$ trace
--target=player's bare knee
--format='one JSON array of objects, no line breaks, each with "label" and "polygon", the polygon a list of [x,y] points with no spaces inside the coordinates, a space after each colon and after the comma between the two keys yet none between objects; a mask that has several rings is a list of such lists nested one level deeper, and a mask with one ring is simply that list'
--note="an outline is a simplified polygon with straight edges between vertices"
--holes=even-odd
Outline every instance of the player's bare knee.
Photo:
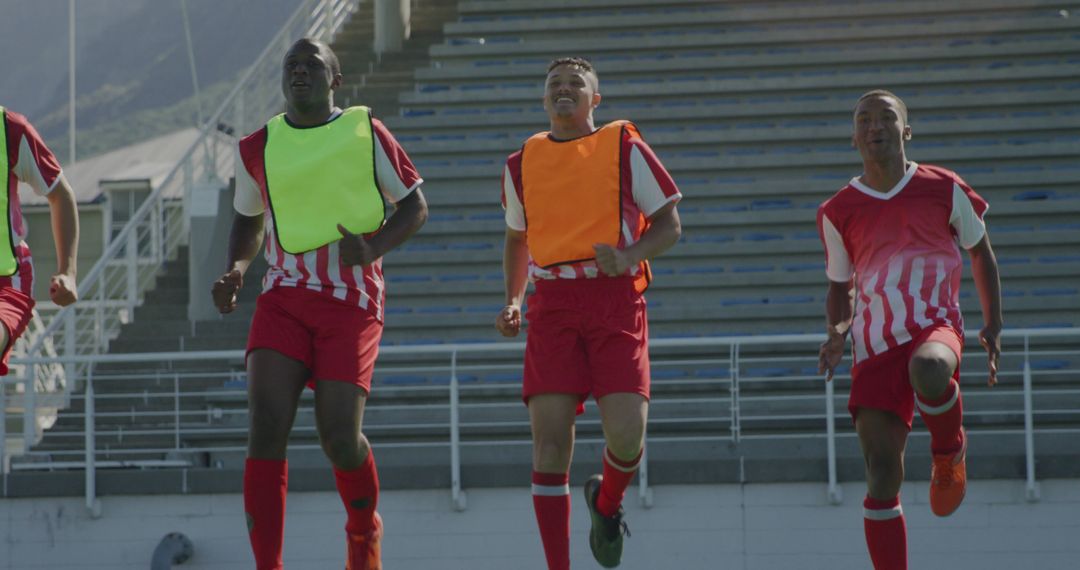
[{"label": "player's bare knee", "polygon": [[534,440],[534,461],[536,469],[542,472],[558,472],[568,468],[571,459],[572,449],[570,442],[555,438],[556,439],[546,439]]},{"label": "player's bare knee", "polygon": [[946,358],[935,355],[927,355],[915,354],[909,362],[909,374],[912,385],[921,395],[929,397],[936,397],[943,393],[948,386],[954,371],[951,362]]},{"label": "player's bare knee", "polygon": [[898,494],[904,477],[904,471],[902,459],[889,454],[871,454],[866,459],[866,475],[868,490],[872,497],[883,500],[891,498]]},{"label": "player's bare knee", "polygon": [[630,461],[636,458],[641,451],[643,444],[643,430],[639,431],[628,430],[614,433],[606,437],[606,445],[610,453],[618,459],[625,461]]},{"label": "player's bare knee", "polygon": [[370,450],[369,443],[363,435],[358,433],[351,426],[340,429],[331,428],[320,433],[320,442],[325,454],[332,463],[340,468],[350,469],[359,467],[366,458]]}]

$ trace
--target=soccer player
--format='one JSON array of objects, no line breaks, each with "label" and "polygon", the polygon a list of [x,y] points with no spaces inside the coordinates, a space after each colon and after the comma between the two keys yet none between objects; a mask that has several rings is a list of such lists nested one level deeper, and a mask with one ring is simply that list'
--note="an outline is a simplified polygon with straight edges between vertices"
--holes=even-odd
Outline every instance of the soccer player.
[{"label": "soccer player", "polygon": [[593,475],[584,486],[592,523],[589,542],[595,558],[603,567],[616,567],[621,561],[624,526],[621,501],[642,457],[650,385],[645,292],[651,278],[648,260],[670,248],[682,234],[676,206],[682,194],[632,122],[619,120],[595,129],[592,111],[601,103],[597,73],[586,59],[575,57],[555,60],[549,65],[542,102],[550,120],[550,131],[531,136],[520,151],[509,156],[504,171],[502,197],[507,225],[503,258],[506,305],[497,316],[496,327],[505,337],[517,336],[522,326],[521,308],[529,281],[536,285],[526,316],[529,322],[524,367],[523,398],[529,410],[533,440],[533,502],[548,565],[551,570],[569,569],[569,469],[573,449],[575,417],[590,394],[598,401],[606,444],[602,457],[603,475]]},{"label": "soccer player", "polygon": [[[287,481],[286,444],[305,383],[315,391],[315,419],[322,447],[333,466],[337,487],[347,512],[347,569],[381,569],[380,546],[383,525],[376,511],[379,487],[373,454],[360,429],[383,325],[385,293],[380,258],[414,234],[427,219],[427,205],[419,187],[422,181],[405,152],[388,131],[365,107],[336,108],[331,93],[343,82],[337,57],[325,43],[303,38],[292,45],[283,59],[282,86],[287,110],[240,141],[236,172],[235,215],[231,233],[225,274],[211,287],[215,304],[222,314],[234,311],[244,275],[265,234],[265,256],[269,264],[252,322],[247,347],[248,395],[250,427],[244,477],[244,503],[257,569],[282,569],[283,522]],[[385,223],[384,198],[396,207]]]},{"label": "soccer player", "polygon": [[996,383],[1002,321],[998,268],[983,219],[988,204],[956,174],[938,166],[921,165],[907,159],[904,144],[912,135],[906,104],[892,92],[876,89],[861,96],[855,106],[853,144],[863,159],[863,173],[818,208],[818,229],[824,245],[829,283],[826,306],[828,336],[819,353],[819,367],[830,381],[841,358],[850,332],[854,365],[849,405],[865,459],[868,491],[864,504],[866,542],[875,570],[903,570],[907,568],[906,529],[899,496],[903,475],[903,456],[916,404],[930,432],[933,458],[929,499],[933,513],[946,517],[958,508],[965,495],[967,438],[962,425],[962,403],[958,381],[963,341],[963,322],[958,304],[962,266],[960,247],[968,251],[985,324],[978,337],[988,354],[989,385]]},{"label": "soccer player", "polygon": [[0,233],[8,237],[0,248],[0,352],[0,377],[8,374],[8,360],[15,341],[22,335],[31,319],[34,305],[33,290],[34,271],[29,247],[24,240],[28,232],[21,210],[18,194],[18,182],[22,181],[30,185],[35,193],[47,197],[57,258],[57,272],[50,277],[49,298],[60,307],[70,305],[77,300],[76,268],[79,228],[76,200],[56,158],[33,127],[24,116],[0,106],[0,170],[5,171],[6,187],[2,197],[5,214],[0,222]]}]

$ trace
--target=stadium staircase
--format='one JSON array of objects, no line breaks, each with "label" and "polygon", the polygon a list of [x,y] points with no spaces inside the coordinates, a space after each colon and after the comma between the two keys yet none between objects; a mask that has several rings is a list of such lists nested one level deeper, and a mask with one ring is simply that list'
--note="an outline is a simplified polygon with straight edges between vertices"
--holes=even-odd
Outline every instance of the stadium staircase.
[{"label": "stadium staircase", "polygon": [[[598,68],[603,96],[598,122],[628,117],[636,122],[683,192],[683,242],[656,261],[648,298],[651,336],[662,339],[820,332],[826,286],[814,208],[859,172],[859,159],[849,142],[853,101],[868,88],[889,88],[904,98],[911,110],[910,159],[955,169],[990,203],[989,229],[1001,268],[1006,322],[1009,328],[1072,328],[1080,325],[1080,83],[1080,21],[1066,2],[1027,0],[764,2],[669,0],[529,1],[525,0],[421,1],[413,11],[413,36],[401,53],[371,58],[371,3],[365,3],[334,42],[346,75],[338,104],[369,104],[403,144],[425,179],[431,215],[425,229],[384,261],[389,293],[384,346],[494,342],[493,317],[502,305],[500,177],[504,158],[547,122],[540,103],[545,64],[556,55],[587,55]],[[822,480],[823,399],[813,346],[780,343],[742,349],[739,363],[729,363],[727,347],[656,349],[650,439],[653,482]],[[243,364],[236,362],[99,365],[98,403],[97,447],[117,462],[147,457],[140,449],[174,446],[179,449],[153,458],[189,466],[192,489],[236,488],[214,474],[241,468],[246,425]],[[447,485],[447,373],[443,358],[416,353],[381,356],[365,422],[388,487]],[[528,475],[528,420],[520,399],[520,353],[472,355],[461,374],[465,485],[518,485]],[[160,271],[155,288],[109,348],[112,353],[243,348],[262,266],[253,267],[237,313],[216,322],[187,321],[186,253]],[[975,477],[1023,476],[1022,442],[989,437],[1023,427],[1020,349],[1012,343],[1002,363],[1003,385],[989,391],[978,346],[969,342],[963,383],[974,450],[986,458],[970,468]],[[1035,398],[1042,474],[1080,474],[1074,432],[1080,425],[1080,361],[1074,337],[1042,345],[1030,368],[1041,374]],[[82,434],[81,400],[77,398],[20,465],[78,459]],[[308,392],[294,432],[290,463],[311,473],[296,480],[300,488],[332,485],[317,446]],[[842,478],[861,479],[862,465],[840,397],[849,385],[845,366],[837,383]],[[594,406],[579,424],[578,480],[594,465],[601,431]],[[978,330],[982,314],[968,273],[961,298],[969,329]],[[913,478],[926,477],[927,445],[914,444],[908,457]],[[183,376],[183,433],[174,434],[174,401],[153,397],[178,391]]]}]

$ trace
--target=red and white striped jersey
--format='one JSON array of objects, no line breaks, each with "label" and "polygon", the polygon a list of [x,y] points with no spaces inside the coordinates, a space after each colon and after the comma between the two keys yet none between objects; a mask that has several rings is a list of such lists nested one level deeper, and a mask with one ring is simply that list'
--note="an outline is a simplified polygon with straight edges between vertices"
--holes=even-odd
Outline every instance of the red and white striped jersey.
[{"label": "red and white striped jersey", "polygon": [[[383,319],[385,300],[385,286],[380,259],[365,267],[341,265],[338,241],[300,255],[283,252],[277,240],[272,216],[265,216],[265,256],[270,267],[263,279],[263,292],[276,287],[303,287],[368,310],[379,320]],[[373,131],[379,143],[374,145],[376,182],[385,199],[394,204],[411,194],[423,181],[405,151],[381,122],[372,118]],[[237,212],[246,216],[257,216],[268,209],[264,154],[266,131],[265,127],[241,140],[238,146],[240,160],[236,161],[236,189],[233,206]],[[371,157],[357,157],[357,160],[371,160]],[[337,119],[338,114],[331,116],[330,121]]]},{"label": "red and white striped jersey", "polygon": [[852,331],[853,356],[856,363],[908,342],[929,326],[948,325],[963,333],[963,322],[959,305],[959,289],[963,265],[959,248],[970,249],[982,239],[986,232],[983,217],[989,205],[955,173],[942,168],[912,162],[902,180],[887,193],[876,192],[855,178],[818,209],[818,231],[825,248],[827,277],[833,282],[845,282],[854,279],[855,298]]},{"label": "red and white striped jersey", "polygon": [[[645,230],[642,220],[654,214],[667,204],[679,201],[682,196],[671,176],[645,141],[626,129],[621,142],[620,170],[622,231],[618,247],[624,248],[636,242]],[[518,151],[508,157],[504,170],[502,184],[502,204],[505,210],[505,220],[508,227],[518,231],[526,231],[526,217],[523,206],[522,165],[522,152]],[[537,265],[530,257],[529,264],[529,281],[544,279],[594,278],[602,275],[594,259],[546,268]],[[628,275],[637,275],[640,271],[640,265],[634,265]],[[568,212],[573,212],[573,204],[567,204]]]},{"label": "red and white striped jersey", "polygon": [[61,179],[61,168],[55,156],[47,147],[39,134],[23,115],[4,109],[8,168],[7,177],[7,190],[9,202],[11,237],[18,263],[18,271],[10,277],[0,277],[0,288],[10,287],[20,291],[28,296],[32,296],[34,274],[30,249],[25,241],[28,231],[21,209],[18,193],[18,182],[22,181],[30,186],[37,195],[44,196],[50,193]]}]

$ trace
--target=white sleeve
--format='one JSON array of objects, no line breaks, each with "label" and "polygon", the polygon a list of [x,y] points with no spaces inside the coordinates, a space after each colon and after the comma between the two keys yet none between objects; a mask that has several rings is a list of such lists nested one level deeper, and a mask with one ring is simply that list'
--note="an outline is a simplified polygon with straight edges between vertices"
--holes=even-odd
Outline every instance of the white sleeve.
[{"label": "white sleeve", "polygon": [[982,239],[986,232],[984,220],[977,214],[970,200],[964,191],[958,184],[954,183],[952,198],[952,210],[949,222],[956,232],[960,246],[965,249],[971,249]]},{"label": "white sleeve", "polygon": [[637,145],[631,145],[629,156],[631,169],[632,189],[633,200],[643,214],[647,217],[651,216],[667,204],[671,202],[678,202],[682,196],[680,192],[669,190],[668,193],[654,174],[649,164]]},{"label": "white sleeve", "polygon": [[849,255],[844,245],[841,235],[829,219],[822,215],[822,237],[826,251],[826,273],[829,280],[837,282],[847,282],[853,277],[853,269]]},{"label": "white sleeve", "polygon": [[238,213],[245,216],[257,216],[266,210],[257,184],[245,167],[237,145],[235,149],[235,175],[235,186],[233,206]]},{"label": "white sleeve", "polygon": [[375,155],[375,174],[378,185],[383,195],[391,204],[395,204],[409,195],[423,183],[423,178],[416,177],[410,184],[403,180],[401,174],[390,159],[383,145],[376,136],[373,141]]},{"label": "white sleeve", "polygon": [[46,196],[58,185],[63,175],[62,172],[58,173],[51,185],[47,183],[40,170],[36,159],[26,137],[20,137],[19,150],[16,164],[11,168],[17,179],[31,186],[35,194],[39,196]]},{"label": "white sleeve", "polygon": [[526,231],[526,222],[523,207],[520,201],[508,166],[504,166],[503,185],[503,190],[506,225],[510,228],[517,231]]}]

